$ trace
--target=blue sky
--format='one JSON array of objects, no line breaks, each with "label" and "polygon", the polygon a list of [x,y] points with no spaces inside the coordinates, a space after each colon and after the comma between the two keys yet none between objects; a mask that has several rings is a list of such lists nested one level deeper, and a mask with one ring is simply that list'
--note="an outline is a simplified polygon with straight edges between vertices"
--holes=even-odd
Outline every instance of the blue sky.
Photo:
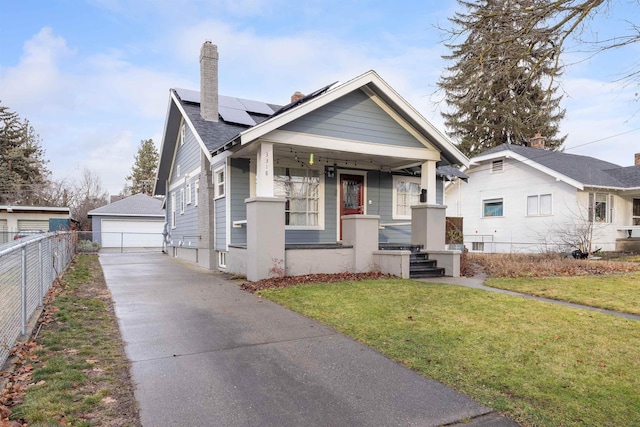
[{"label": "blue sky", "polygon": [[[141,139],[152,138],[159,146],[171,87],[199,89],[199,50],[203,41],[212,40],[220,52],[219,77],[221,94],[285,105],[295,91],[307,93],[337,80],[343,82],[372,68],[431,122],[443,130],[441,94],[436,93],[436,83],[446,64],[440,56],[447,53],[439,27],[445,26],[458,6],[454,0],[429,1],[239,0],[4,0],[0,12],[0,100],[13,111],[30,120],[41,136],[53,177],[74,182],[86,167],[98,175],[104,188],[116,195],[123,187]],[[568,66],[561,80],[567,114],[561,128],[568,135],[565,152],[597,157],[624,166],[633,165],[633,154],[640,151],[640,106],[633,98],[638,88],[612,82],[638,61],[640,46],[595,56],[570,48],[564,58]],[[585,34],[602,39],[623,32],[632,23],[640,24],[640,8],[634,0],[613,0],[611,8],[597,15],[585,30]]]}]

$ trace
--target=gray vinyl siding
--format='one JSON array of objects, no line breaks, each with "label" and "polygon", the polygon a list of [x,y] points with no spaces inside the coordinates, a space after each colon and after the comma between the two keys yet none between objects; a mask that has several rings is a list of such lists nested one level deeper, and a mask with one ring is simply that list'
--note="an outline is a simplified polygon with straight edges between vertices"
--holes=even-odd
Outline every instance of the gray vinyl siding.
[{"label": "gray vinyl siding", "polygon": [[[250,163],[249,159],[231,159],[230,183],[227,188],[227,199],[230,204],[230,222],[246,220],[246,208],[245,199],[250,198]],[[231,228],[230,244],[238,244],[242,245],[246,244],[246,226],[238,228]]]},{"label": "gray vinyl siding", "polygon": [[409,133],[365,94],[361,91],[357,90],[294,121],[283,126],[282,129],[287,131],[305,133],[321,136],[346,139],[372,143],[410,147],[424,148],[424,145]]},{"label": "gray vinyl siding", "polygon": [[[182,241],[184,247],[196,248],[199,240],[198,217],[198,207],[194,205],[195,195],[195,181],[200,178],[200,175],[189,175],[190,188],[191,194],[191,203],[187,204],[187,192],[188,188],[186,178],[187,174],[200,166],[200,157],[201,149],[196,139],[187,126],[185,134],[185,141],[183,145],[178,144],[174,162],[171,181],[168,188],[172,188],[174,182],[179,184],[169,191],[166,205],[168,221],[169,225],[168,229],[172,246],[179,246]],[[171,197],[172,193],[176,193],[176,228],[171,229]],[[180,212],[180,191],[182,188],[185,193],[185,207],[183,215]],[[180,164],[180,176],[177,175],[177,168]]]},{"label": "gray vinyl siding", "polygon": [[[225,196],[214,200],[214,213],[215,223],[214,227],[215,231],[215,250],[222,251],[226,251],[227,245],[227,206],[230,187],[231,183],[227,179],[225,190]],[[215,176],[215,171],[227,164],[224,162],[215,163],[211,168]],[[227,175],[225,171],[225,176]],[[213,191],[215,192],[215,187]]]}]

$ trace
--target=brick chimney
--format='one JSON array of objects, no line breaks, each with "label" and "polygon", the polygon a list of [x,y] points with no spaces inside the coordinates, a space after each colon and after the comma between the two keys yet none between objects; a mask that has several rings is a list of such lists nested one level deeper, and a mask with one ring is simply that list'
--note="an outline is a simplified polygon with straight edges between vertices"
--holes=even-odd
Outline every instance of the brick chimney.
[{"label": "brick chimney", "polygon": [[201,73],[200,78],[200,112],[201,116],[204,120],[218,122],[218,61],[219,57],[216,44],[215,46],[209,41],[205,41],[201,48],[200,59],[200,69]]},{"label": "brick chimney", "polygon": [[305,96],[304,94],[298,91],[296,91],[291,97],[291,103],[295,102],[301,99]]},{"label": "brick chimney", "polygon": [[534,137],[529,139],[529,147],[539,149],[544,149],[545,147],[546,138],[541,135],[540,133],[536,133]]},{"label": "brick chimney", "polygon": [[634,161],[634,165],[636,166],[640,166],[640,153],[636,153],[635,156]]}]

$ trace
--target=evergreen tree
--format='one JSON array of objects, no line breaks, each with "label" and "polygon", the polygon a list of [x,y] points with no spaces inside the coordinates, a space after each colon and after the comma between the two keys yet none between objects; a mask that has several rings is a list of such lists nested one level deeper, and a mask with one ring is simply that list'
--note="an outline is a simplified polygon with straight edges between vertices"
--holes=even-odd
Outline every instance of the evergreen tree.
[{"label": "evergreen tree", "polygon": [[458,142],[458,148],[470,158],[488,149],[504,143],[524,145],[538,132],[546,138],[546,148],[558,149],[566,137],[558,137],[559,123],[565,113],[559,106],[561,97],[555,97],[556,89],[551,82],[561,73],[551,59],[557,54],[547,28],[525,29],[528,8],[543,0],[458,0],[467,13],[456,13],[451,20],[456,28],[451,32],[457,37],[465,37],[458,45],[447,44],[453,51],[443,58],[453,62],[439,82],[451,111],[443,114],[448,130],[448,134]]},{"label": "evergreen tree", "polygon": [[21,120],[17,113],[10,111],[7,106],[0,105],[0,178],[0,203],[32,204],[38,201],[37,187],[47,182],[49,173],[47,169],[40,138],[28,120]]},{"label": "evergreen tree", "polygon": [[130,175],[126,177],[125,194],[127,193],[132,195],[140,193],[151,195],[153,191],[159,159],[159,155],[152,139],[147,139],[141,141]]}]

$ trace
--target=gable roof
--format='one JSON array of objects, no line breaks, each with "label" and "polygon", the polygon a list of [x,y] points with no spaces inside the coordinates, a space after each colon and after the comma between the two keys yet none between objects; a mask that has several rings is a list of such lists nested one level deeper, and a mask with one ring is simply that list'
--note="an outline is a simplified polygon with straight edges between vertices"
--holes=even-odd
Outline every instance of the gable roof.
[{"label": "gable roof", "polygon": [[[421,115],[374,71],[369,71],[340,85],[333,87],[335,83],[326,86],[301,99],[285,106],[235,98],[219,96],[219,102],[236,100],[245,106],[259,104],[262,108],[248,108],[243,112],[249,119],[245,123],[253,121],[255,125],[242,124],[228,120],[221,113],[217,122],[202,120],[200,113],[200,92],[184,89],[170,89],[170,98],[160,155],[160,161],[155,185],[154,194],[163,195],[169,175],[176,142],[176,138],[182,118],[189,125],[202,149],[210,159],[215,156],[237,145],[249,144],[270,132],[279,128],[353,91],[361,90],[390,108],[394,114],[422,135],[428,136],[428,141],[439,151],[443,164],[468,166],[469,159],[458,150],[453,143]],[[268,107],[273,113],[268,115],[264,106]]]},{"label": "gable roof", "polygon": [[132,196],[128,197],[95,209],[88,212],[88,216],[102,215],[109,216],[137,216],[164,217],[164,212],[162,208],[163,201],[143,194],[137,194]]},{"label": "gable roof", "polygon": [[501,158],[513,158],[551,175],[581,189],[585,186],[594,187],[625,189],[640,187],[640,166],[622,167],[616,164],[591,157],[509,144],[503,144],[486,151],[471,159],[471,164]]}]

